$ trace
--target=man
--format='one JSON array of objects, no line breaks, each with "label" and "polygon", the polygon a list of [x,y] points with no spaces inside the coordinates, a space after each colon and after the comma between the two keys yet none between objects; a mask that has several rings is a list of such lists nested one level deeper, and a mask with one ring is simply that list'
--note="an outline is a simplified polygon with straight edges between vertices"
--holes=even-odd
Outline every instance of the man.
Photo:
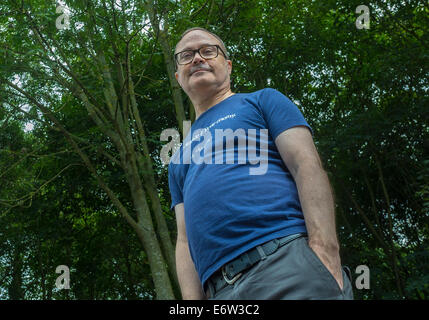
[{"label": "man", "polygon": [[[351,283],[341,266],[335,225],[334,204],[329,182],[313,142],[311,129],[296,106],[286,97],[274,89],[265,89],[250,93],[232,93],[230,86],[232,64],[222,40],[216,35],[203,28],[192,28],[185,31],[175,49],[176,79],[194,105],[196,118],[186,139],[169,164],[169,184],[177,220],[178,234],[176,248],[177,271],[183,299],[353,299]],[[268,166],[256,172],[255,155],[250,160],[252,148],[259,152],[261,160],[265,154]]]}]

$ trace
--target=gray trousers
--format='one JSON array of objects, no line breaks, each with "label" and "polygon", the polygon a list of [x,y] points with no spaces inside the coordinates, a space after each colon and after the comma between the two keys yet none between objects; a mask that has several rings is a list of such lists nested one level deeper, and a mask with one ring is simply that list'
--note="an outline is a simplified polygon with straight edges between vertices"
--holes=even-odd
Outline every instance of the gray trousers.
[{"label": "gray trousers", "polygon": [[343,269],[343,289],[341,290],[336,280],[309,246],[307,237],[302,237],[292,241],[281,247],[274,253],[265,259],[260,261],[243,274],[233,285],[229,285],[217,292],[214,297],[210,297],[211,300],[307,300],[311,299],[322,300],[353,300],[352,284]]}]

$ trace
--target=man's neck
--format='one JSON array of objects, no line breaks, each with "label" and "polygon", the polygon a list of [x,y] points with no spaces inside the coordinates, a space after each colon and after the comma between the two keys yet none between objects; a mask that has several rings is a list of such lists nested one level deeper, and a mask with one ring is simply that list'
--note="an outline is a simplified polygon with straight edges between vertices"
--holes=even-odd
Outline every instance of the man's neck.
[{"label": "man's neck", "polygon": [[230,89],[231,88],[225,88],[225,90],[222,90],[213,95],[203,95],[201,99],[196,98],[191,100],[194,106],[195,110],[196,119],[198,119],[200,115],[215,105],[219,103],[234,94]]}]

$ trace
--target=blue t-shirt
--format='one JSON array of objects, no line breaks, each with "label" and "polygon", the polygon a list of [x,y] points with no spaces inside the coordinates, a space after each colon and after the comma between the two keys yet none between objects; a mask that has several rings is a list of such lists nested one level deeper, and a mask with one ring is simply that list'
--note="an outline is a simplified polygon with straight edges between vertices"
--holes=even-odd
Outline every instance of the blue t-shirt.
[{"label": "blue t-shirt", "polygon": [[226,263],[248,250],[267,241],[299,232],[307,232],[295,182],[283,161],[274,142],[277,136],[285,130],[297,126],[305,126],[312,130],[295,104],[277,90],[267,88],[251,93],[236,93],[202,113],[193,124],[189,133],[179,149],[169,161],[169,186],[172,199],[171,208],[180,203],[184,203],[186,231],[191,255],[202,284],[217,270]]}]

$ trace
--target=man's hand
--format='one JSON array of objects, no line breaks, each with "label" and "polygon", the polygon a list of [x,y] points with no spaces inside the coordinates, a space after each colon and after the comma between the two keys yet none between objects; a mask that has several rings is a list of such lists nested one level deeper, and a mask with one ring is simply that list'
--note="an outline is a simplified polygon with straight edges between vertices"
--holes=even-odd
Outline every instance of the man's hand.
[{"label": "man's hand", "polygon": [[341,264],[339,252],[336,250],[331,250],[319,245],[315,244],[312,245],[310,240],[309,242],[309,246],[315,253],[328,270],[333,276],[337,282],[341,290],[343,290],[343,280]]}]

